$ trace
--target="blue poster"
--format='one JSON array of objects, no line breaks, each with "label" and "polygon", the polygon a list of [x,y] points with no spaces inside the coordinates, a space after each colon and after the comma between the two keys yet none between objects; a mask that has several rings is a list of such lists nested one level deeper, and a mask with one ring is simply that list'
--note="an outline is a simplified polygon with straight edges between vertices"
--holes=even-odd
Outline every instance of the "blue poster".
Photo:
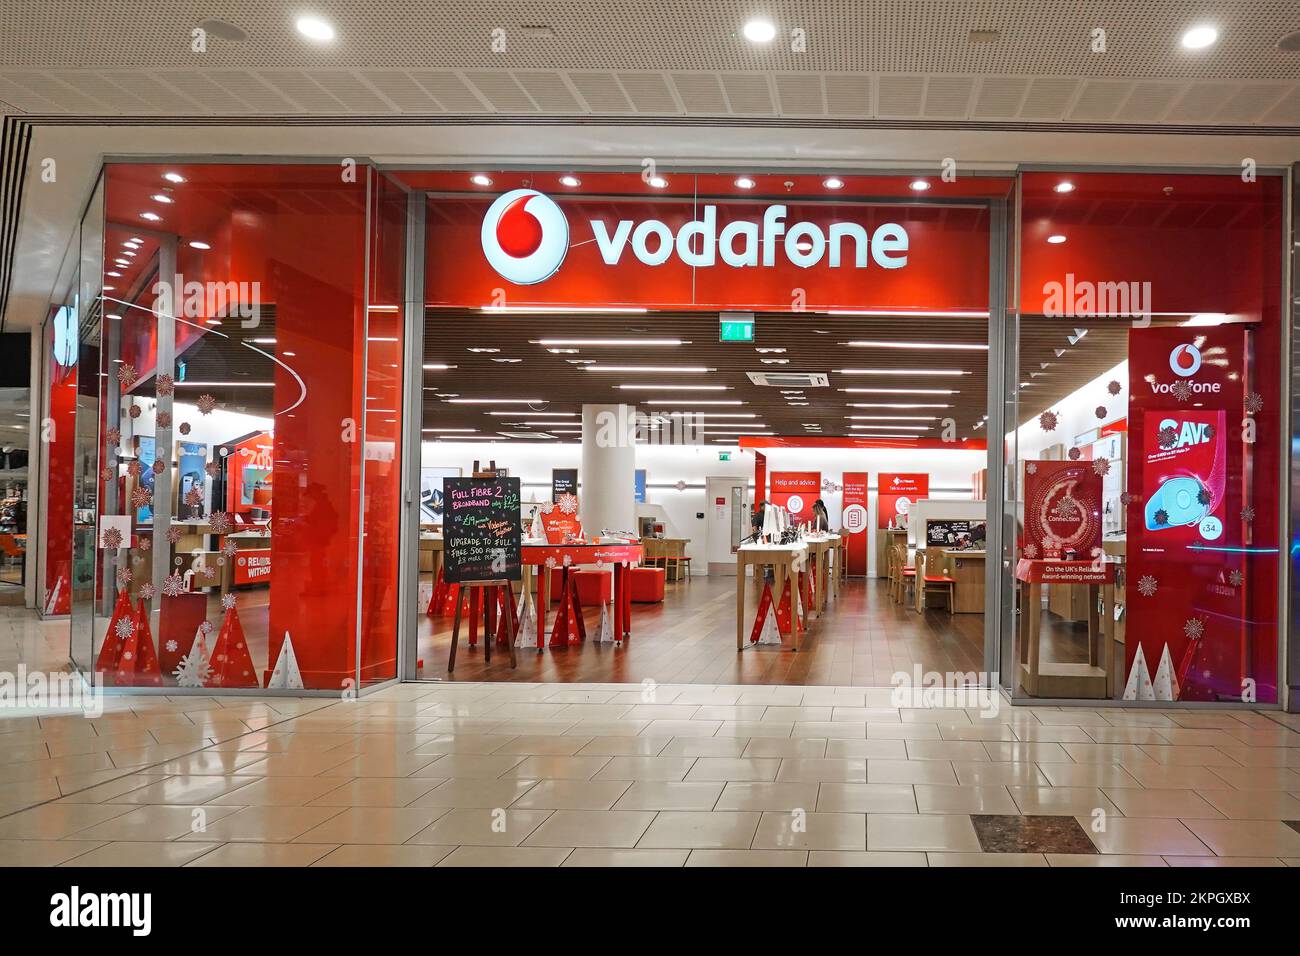
[{"label": "blue poster", "polygon": [[638,503],[646,503],[646,486],[647,474],[646,469],[636,469],[634,473],[634,500]]},{"label": "blue poster", "polygon": [[[181,442],[178,445],[179,481],[177,514],[187,518],[201,517],[205,514],[206,498],[205,470],[207,451],[207,446],[201,443]],[[205,500],[195,507],[186,503],[186,497],[191,490],[197,487],[205,492]]]},{"label": "blue poster", "polygon": [[[152,467],[156,457],[155,438],[148,436],[140,436],[137,440],[138,461],[141,467],[139,478],[139,485],[146,489],[152,494],[155,486],[155,477]],[[152,510],[151,505],[146,505],[137,509],[136,518],[137,523],[148,523],[152,521]]]}]

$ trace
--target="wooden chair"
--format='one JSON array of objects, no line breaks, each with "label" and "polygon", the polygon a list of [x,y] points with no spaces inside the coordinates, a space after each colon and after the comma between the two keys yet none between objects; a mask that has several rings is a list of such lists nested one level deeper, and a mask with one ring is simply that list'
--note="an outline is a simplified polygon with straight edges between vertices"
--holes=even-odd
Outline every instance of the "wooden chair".
[{"label": "wooden chair", "polygon": [[955,581],[940,569],[941,573],[932,575],[926,571],[925,551],[918,548],[917,569],[913,574],[919,574],[924,587],[924,602],[927,607],[931,593],[943,593],[946,599],[946,606],[951,616],[954,612]]},{"label": "wooden chair", "polygon": [[670,555],[658,559],[664,562],[661,566],[671,570],[670,577],[674,582],[682,581],[685,574],[685,580],[689,582],[691,574],[691,557],[683,555]]},{"label": "wooden chair", "polygon": [[907,603],[915,585],[916,577],[916,569],[907,564],[906,546],[902,544],[896,544],[891,547],[889,553],[889,571],[891,596],[896,603]]}]

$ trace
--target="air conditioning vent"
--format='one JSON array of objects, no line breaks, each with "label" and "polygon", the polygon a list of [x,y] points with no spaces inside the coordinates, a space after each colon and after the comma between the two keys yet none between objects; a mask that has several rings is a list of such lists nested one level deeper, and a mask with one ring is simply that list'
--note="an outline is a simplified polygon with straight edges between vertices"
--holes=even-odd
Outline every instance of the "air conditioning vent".
[{"label": "air conditioning vent", "polygon": [[802,388],[829,387],[828,373],[784,372],[746,372],[752,383],[756,385],[783,388]]}]

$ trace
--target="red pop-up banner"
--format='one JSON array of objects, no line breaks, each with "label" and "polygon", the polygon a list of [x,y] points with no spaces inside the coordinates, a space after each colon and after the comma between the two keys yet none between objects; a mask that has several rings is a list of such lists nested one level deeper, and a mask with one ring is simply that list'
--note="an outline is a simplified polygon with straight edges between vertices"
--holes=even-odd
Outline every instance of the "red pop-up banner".
[{"label": "red pop-up banner", "polygon": [[841,533],[846,539],[846,563],[848,573],[852,575],[866,575],[868,562],[868,473],[842,473],[842,491]]},{"label": "red pop-up banner", "polygon": [[821,472],[782,472],[772,471],[769,476],[771,488],[770,499],[772,503],[786,508],[794,524],[804,523],[812,520],[812,505],[820,495],[821,487]]},{"label": "red pop-up banner", "polygon": [[929,475],[925,473],[879,473],[878,478],[877,511],[877,528],[886,528],[890,526],[891,520],[898,519],[895,523],[905,522],[913,503],[928,496]]}]

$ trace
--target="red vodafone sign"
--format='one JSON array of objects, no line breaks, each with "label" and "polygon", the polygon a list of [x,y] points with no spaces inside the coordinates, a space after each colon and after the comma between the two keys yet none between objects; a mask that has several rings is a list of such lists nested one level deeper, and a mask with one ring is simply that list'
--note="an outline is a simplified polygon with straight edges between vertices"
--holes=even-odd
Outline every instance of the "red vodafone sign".
[{"label": "red vodafone sign", "polygon": [[674,198],[555,196],[532,189],[515,189],[494,197],[430,198],[426,299],[429,305],[481,307],[573,304],[670,308],[743,306],[781,310],[853,307],[902,311],[984,311],[987,307],[988,244],[987,215],[983,208],[872,204],[844,202],[696,201]]}]

